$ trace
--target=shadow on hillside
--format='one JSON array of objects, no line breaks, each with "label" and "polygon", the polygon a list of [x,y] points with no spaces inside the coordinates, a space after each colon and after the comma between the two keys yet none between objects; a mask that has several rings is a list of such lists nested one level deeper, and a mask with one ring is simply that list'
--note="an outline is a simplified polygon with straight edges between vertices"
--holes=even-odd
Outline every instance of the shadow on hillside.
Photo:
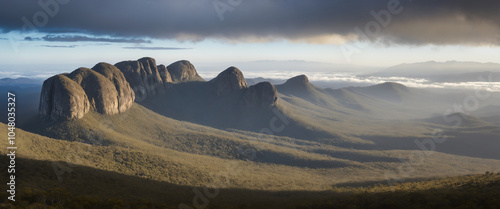
[{"label": "shadow on hillside", "polygon": [[319,149],[311,151],[320,154],[324,154],[330,156],[334,158],[338,158],[343,159],[360,162],[400,162],[400,160],[396,158],[383,156],[378,156],[367,154],[351,152],[343,151],[338,151],[328,150]]},{"label": "shadow on hillside", "polygon": [[56,121],[46,120],[41,118],[37,115],[33,115],[21,128],[26,131],[43,136],[50,138],[69,141],[76,141],[89,144],[98,145],[111,145],[113,142],[110,140],[101,132],[92,127],[89,127],[81,123],[80,119],[74,119],[62,121]]},{"label": "shadow on hillside", "polygon": [[315,169],[320,168],[336,168],[354,166],[346,162],[335,160],[321,160],[311,159],[299,158],[291,155],[287,153],[283,153],[268,151],[259,151],[256,155],[255,162],[266,163],[276,164],[296,167],[309,168]]},{"label": "shadow on hillside", "polygon": [[[146,99],[137,103],[163,116],[182,121],[186,121],[223,130],[232,129],[255,132],[272,129],[271,122],[275,127],[280,127],[284,124],[284,129],[279,131],[271,131],[273,135],[292,137],[293,138],[313,141],[325,138],[338,138],[339,136],[319,130],[314,130],[289,116],[280,109],[279,104],[277,108],[247,107],[243,101],[243,92],[234,92],[229,96],[216,96],[210,89],[208,82],[186,82],[170,85],[166,93],[161,95],[146,98]],[[268,131],[262,133],[268,133]]]}]

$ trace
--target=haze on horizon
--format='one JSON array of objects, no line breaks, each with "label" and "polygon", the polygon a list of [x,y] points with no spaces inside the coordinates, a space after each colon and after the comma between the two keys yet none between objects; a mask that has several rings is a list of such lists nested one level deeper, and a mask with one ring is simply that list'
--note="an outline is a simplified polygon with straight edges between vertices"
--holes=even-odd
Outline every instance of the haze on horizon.
[{"label": "haze on horizon", "polygon": [[500,51],[500,16],[498,12],[500,2],[491,0],[478,1],[457,0],[433,1],[429,0],[415,1],[381,0],[357,2],[339,0],[333,1],[273,1],[269,0],[251,1],[198,0],[180,1],[127,1],[110,0],[105,2],[94,0],[85,1],[65,0],[23,1],[2,1],[0,9],[0,55],[3,59],[0,69],[4,78],[22,71],[26,74],[54,74],[101,61],[115,63],[124,60],[132,60],[145,56],[154,57],[161,63],[170,63],[178,60],[187,59],[194,63],[201,71],[219,71],[228,66],[262,60],[282,61],[284,68],[293,67],[291,60],[331,64],[332,71],[338,70],[339,66],[346,70],[376,70],[404,63],[426,62],[432,60],[440,62],[452,61],[497,62]]}]

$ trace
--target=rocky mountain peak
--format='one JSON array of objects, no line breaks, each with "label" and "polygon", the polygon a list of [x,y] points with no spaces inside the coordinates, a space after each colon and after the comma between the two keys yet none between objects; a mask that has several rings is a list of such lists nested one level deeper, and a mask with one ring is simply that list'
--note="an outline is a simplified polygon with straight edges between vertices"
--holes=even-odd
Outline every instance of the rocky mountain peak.
[{"label": "rocky mountain peak", "polygon": [[386,82],[381,84],[375,85],[375,87],[380,88],[386,90],[394,90],[409,91],[407,87],[405,85],[393,82]]},{"label": "rocky mountain peak", "polygon": [[200,81],[204,81],[204,79],[199,76],[196,70],[196,69],[189,61],[185,60],[181,60],[171,64],[166,67],[172,78],[172,81],[177,83],[179,82]]},{"label": "rocky mountain peak", "polygon": [[309,80],[307,76],[305,75],[298,75],[300,76],[296,76],[292,78],[291,78],[284,83],[284,85],[291,86],[303,86],[309,84]]},{"label": "rocky mountain peak", "polygon": [[135,96],[134,92],[130,86],[122,72],[115,66],[108,63],[101,62],[96,65],[91,69],[101,74],[113,83],[117,91],[118,95],[118,110],[120,113],[125,111],[132,106]]},{"label": "rocky mountain peak", "polygon": [[234,67],[229,67],[229,68],[220,73],[217,77],[210,81],[214,86],[217,95],[221,96],[229,94],[234,91],[235,91],[248,88],[246,81],[242,73],[238,68]]},{"label": "rocky mountain peak", "polygon": [[73,80],[62,74],[58,74],[44,81],[40,99],[39,112],[41,117],[54,120],[77,118],[81,118],[90,110],[90,104],[85,92],[81,86]]}]

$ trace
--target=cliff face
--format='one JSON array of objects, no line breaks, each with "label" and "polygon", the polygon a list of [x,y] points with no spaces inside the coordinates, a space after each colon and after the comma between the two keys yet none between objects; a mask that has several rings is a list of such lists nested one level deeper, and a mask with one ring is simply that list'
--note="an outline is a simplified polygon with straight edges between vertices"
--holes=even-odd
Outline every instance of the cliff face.
[{"label": "cliff face", "polygon": [[123,74],[136,94],[136,101],[141,101],[145,99],[149,96],[160,95],[166,93],[167,84],[171,83],[175,83],[195,81],[204,81],[198,74],[194,66],[188,61],[178,61],[166,67],[163,65],[156,65],[155,59],[147,57],[134,61],[125,61],[114,64]]},{"label": "cliff face", "polygon": [[124,75],[116,68],[112,65],[105,63],[99,63],[92,69],[84,68],[80,68],[69,74],[63,74],[57,75],[46,80],[43,85],[39,110],[42,117],[54,120],[64,119],[81,118],[91,109],[103,114],[112,115],[126,111],[133,103],[135,96],[128,82],[126,82]]},{"label": "cliff face", "polygon": [[101,114],[111,115],[125,112],[131,107],[134,101],[142,101],[148,97],[166,94],[169,88],[183,88],[183,85],[175,85],[181,82],[204,82],[196,92],[210,91],[214,100],[230,98],[237,103],[239,107],[251,107],[268,108],[277,104],[277,92],[273,85],[267,82],[248,87],[241,71],[235,67],[231,67],[222,72],[215,78],[209,82],[205,82],[198,74],[192,64],[187,61],[178,61],[166,67],[162,65],[156,65],[156,61],[152,58],[142,58],[136,61],[124,61],[113,65],[101,62],[90,68],[80,68],[68,74],[62,74],[51,77],[44,82],[41,95],[39,110],[41,117],[53,120],[81,118],[91,109]]},{"label": "cliff face", "polygon": [[151,95],[155,95],[165,92],[164,83],[169,82],[163,80],[158,69],[156,65],[156,61],[152,58],[142,58],[137,61],[126,61],[120,62],[114,65],[123,73],[125,78],[131,87],[134,91],[136,96],[136,100],[142,100],[146,98]]},{"label": "cliff face", "polygon": [[163,81],[157,68],[156,61],[155,59],[147,57],[138,60],[142,65],[143,72],[144,70],[146,74],[146,76],[142,79],[144,79],[144,83],[146,86],[146,88],[150,90],[150,95],[155,95],[160,94],[166,92],[163,90],[165,90],[163,85],[165,82]]},{"label": "cliff face", "polygon": [[90,110],[90,104],[86,94],[82,87],[77,83],[69,78],[65,75],[60,74],[52,77],[44,81],[41,93],[39,111],[41,116],[48,119],[55,120],[77,118],[81,118]]},{"label": "cliff face", "polygon": [[91,69],[101,74],[113,83],[115,87],[117,92],[118,110],[120,113],[125,111],[132,106],[133,102],[134,102],[135,94],[131,87],[119,69],[112,65],[107,63],[99,63]]},{"label": "cliff face", "polygon": [[161,64],[162,65],[158,65],[157,67],[161,78],[164,83],[172,83],[173,81],[171,75],[167,69],[165,65]]},{"label": "cliff face", "polygon": [[91,105],[98,112],[102,114],[112,115],[118,113],[118,94],[113,84],[107,79],[102,75],[96,72],[91,69],[85,68],[79,68],[67,76],[75,81],[83,88],[87,95]]}]

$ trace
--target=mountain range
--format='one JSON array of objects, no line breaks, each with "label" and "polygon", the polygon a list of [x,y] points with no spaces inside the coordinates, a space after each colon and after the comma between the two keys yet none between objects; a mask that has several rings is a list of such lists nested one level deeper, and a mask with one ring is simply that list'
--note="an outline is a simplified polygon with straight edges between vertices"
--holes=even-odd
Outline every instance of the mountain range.
[{"label": "mountain range", "polygon": [[[42,88],[39,111],[42,118],[55,121],[78,119],[82,118],[90,111],[105,115],[124,114],[135,102],[161,115],[181,121],[187,121],[223,130],[237,130],[283,136],[341,146],[367,146],[372,143],[368,138],[373,138],[373,132],[379,134],[374,121],[382,120],[387,121],[412,120],[435,121],[435,115],[447,109],[454,103],[461,103],[464,97],[464,93],[451,91],[441,92],[410,88],[400,84],[389,82],[366,87],[351,87],[338,89],[320,88],[310,83],[307,75],[301,75],[291,78],[282,84],[274,85],[267,81],[248,86],[242,72],[237,67],[229,67],[210,81],[206,81],[198,75],[196,69],[189,61],[183,60],[167,65],[157,65],[154,58],[142,58],[136,61],[124,61],[116,64],[100,63],[91,68],[80,68],[68,74],[60,74],[46,80]],[[413,131],[402,129],[405,135],[422,137],[430,131]],[[493,99],[484,102],[480,105],[486,107],[497,103],[498,94],[493,93]],[[496,121],[494,117],[484,118],[484,124],[494,125]],[[280,131],[270,131],[269,126]],[[370,137],[363,136],[366,132],[370,133]],[[476,123],[462,123],[471,126]],[[356,130],[356,135],[350,130]],[[401,133],[391,133],[397,136]],[[387,131],[383,135],[391,134]]]},{"label": "mountain range", "polygon": [[[378,72],[366,74],[365,76],[399,77],[416,78],[422,78],[427,79],[432,82],[450,82],[454,83],[459,82],[479,82],[481,81],[500,82],[500,64],[494,63],[463,62],[457,61],[437,62],[433,61],[426,62],[402,64],[387,68]],[[480,75],[484,79],[480,80]]]}]

